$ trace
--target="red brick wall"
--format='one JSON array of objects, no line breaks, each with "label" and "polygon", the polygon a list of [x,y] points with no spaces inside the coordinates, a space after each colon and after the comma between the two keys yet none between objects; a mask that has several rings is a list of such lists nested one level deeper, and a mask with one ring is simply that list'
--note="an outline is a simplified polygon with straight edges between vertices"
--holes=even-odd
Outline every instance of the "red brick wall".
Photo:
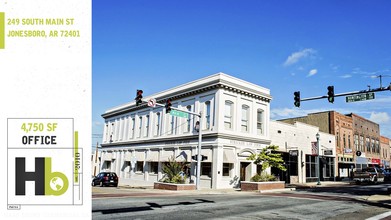
[{"label": "red brick wall", "polygon": [[165,183],[155,182],[154,185],[154,189],[172,190],[195,190],[196,188],[197,187],[193,184],[173,184]]},{"label": "red brick wall", "polygon": [[264,190],[285,189],[285,182],[281,181],[277,182],[250,182],[242,181],[241,184],[241,190],[244,191]]}]

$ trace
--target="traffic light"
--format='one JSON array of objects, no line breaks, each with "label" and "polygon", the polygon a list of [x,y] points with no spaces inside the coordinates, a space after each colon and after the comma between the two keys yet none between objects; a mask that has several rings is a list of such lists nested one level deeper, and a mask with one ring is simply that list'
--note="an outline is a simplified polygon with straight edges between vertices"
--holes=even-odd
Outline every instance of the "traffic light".
[{"label": "traffic light", "polygon": [[137,90],[136,96],[135,101],[136,99],[136,106],[140,105],[142,102],[143,95],[142,97],[143,91],[141,90]]},{"label": "traffic light", "polygon": [[[209,158],[207,156],[201,155],[201,161],[207,160]],[[198,155],[193,155],[192,158],[193,160],[197,161]]]},{"label": "traffic light", "polygon": [[301,92],[297,91],[295,92],[294,93],[294,104],[296,107],[300,107],[300,93]]},{"label": "traffic light", "polygon": [[329,86],[327,87],[328,91],[328,101],[331,103],[335,102],[334,101],[334,86]]},{"label": "traffic light", "polygon": [[165,109],[166,109],[166,113],[170,113],[172,104],[172,102],[171,104],[172,100],[170,98],[166,100]]}]

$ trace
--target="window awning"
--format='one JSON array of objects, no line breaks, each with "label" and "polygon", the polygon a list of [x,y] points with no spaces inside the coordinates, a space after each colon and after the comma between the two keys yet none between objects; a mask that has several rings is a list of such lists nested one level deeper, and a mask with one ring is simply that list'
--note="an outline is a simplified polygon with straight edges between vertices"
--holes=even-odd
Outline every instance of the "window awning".
[{"label": "window awning", "polygon": [[161,154],[160,161],[163,162],[168,162],[170,158],[174,156],[174,151],[172,150],[164,150],[160,152],[162,153]]},{"label": "window awning", "polygon": [[234,153],[233,149],[224,149],[223,152],[223,162],[226,163],[236,163],[236,157]]},{"label": "window awning", "polygon": [[175,160],[179,162],[190,162],[191,160],[191,150],[189,149],[187,150],[180,150],[178,155],[176,155]]},{"label": "window awning", "polygon": [[136,154],[137,161],[145,161],[145,152],[143,151],[135,151],[135,156]]},{"label": "window awning", "polygon": [[130,162],[132,157],[132,153],[130,152],[125,152],[124,161]]},{"label": "window awning", "polygon": [[213,158],[211,157],[213,156],[212,151],[211,149],[201,149],[201,155],[207,156],[207,159],[201,162],[212,162]]},{"label": "window awning", "polygon": [[103,161],[111,161],[112,159],[112,153],[111,152],[107,152],[103,154]]},{"label": "window awning", "polygon": [[159,156],[159,151],[149,151],[148,154],[148,161],[151,161],[158,162]]}]

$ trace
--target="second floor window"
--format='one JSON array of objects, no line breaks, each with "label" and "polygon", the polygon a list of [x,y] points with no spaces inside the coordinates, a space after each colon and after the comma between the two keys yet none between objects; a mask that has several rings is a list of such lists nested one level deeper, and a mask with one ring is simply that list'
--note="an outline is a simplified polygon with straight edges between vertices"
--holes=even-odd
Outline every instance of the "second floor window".
[{"label": "second floor window", "polygon": [[149,127],[150,119],[149,115],[146,115],[145,130],[145,134],[144,132],[145,135],[143,136],[148,137],[149,133]]},{"label": "second floor window", "polygon": [[135,136],[135,119],[133,116],[131,119],[132,126],[131,124],[131,138],[134,138]]},{"label": "second floor window", "polygon": [[139,124],[138,133],[139,131],[138,135],[139,139],[141,137],[142,129],[142,116],[140,116],[139,119]]},{"label": "second floor window", "polygon": [[155,136],[158,136],[160,132],[160,113],[158,113],[160,112],[156,113],[156,125],[155,132]]},{"label": "second floor window", "polygon": [[248,132],[249,128],[248,127],[249,119],[248,121],[249,115],[249,107],[247,105],[243,105],[242,107],[242,111],[241,126],[241,131],[244,132]]},{"label": "second floor window", "polygon": [[[185,132],[190,132],[191,128],[191,114],[188,114],[188,118],[186,120]],[[188,112],[189,110],[191,113],[191,109],[192,109],[190,105],[189,104],[186,108]]]},{"label": "second floor window", "polygon": [[211,108],[210,110],[211,106],[210,101],[206,101],[208,102],[205,102],[205,107],[206,109],[205,114],[206,124],[205,128],[208,129],[210,128],[210,114]]},{"label": "second floor window", "polygon": [[260,109],[258,109],[257,114],[257,135],[262,135],[263,133],[263,111]]},{"label": "second floor window", "polygon": [[233,119],[232,117],[233,111],[232,113],[233,107],[233,102],[229,101],[225,101],[224,118],[224,125],[225,129],[232,129],[233,125],[232,124]]}]

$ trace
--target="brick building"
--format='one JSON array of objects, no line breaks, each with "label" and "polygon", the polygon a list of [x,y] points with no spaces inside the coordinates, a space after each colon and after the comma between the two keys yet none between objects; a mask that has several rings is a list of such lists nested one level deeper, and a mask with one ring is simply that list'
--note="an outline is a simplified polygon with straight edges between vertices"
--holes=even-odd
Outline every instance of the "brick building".
[{"label": "brick building", "polygon": [[[327,111],[325,112],[313,113],[306,116],[280,120],[281,121],[292,124],[297,121],[319,127],[320,131],[335,135],[336,151],[336,155],[338,163],[336,164],[338,172],[337,176],[341,178],[350,177],[351,175],[351,171],[356,167],[358,168],[375,165],[381,165],[380,151],[380,130],[379,125],[356,114],[352,113],[344,115],[334,111]],[[360,151],[361,156],[356,156],[356,151]]]},{"label": "brick building", "polygon": [[390,166],[391,158],[390,154],[391,148],[391,141],[389,138],[382,136],[380,138],[380,153],[381,165],[386,168],[389,168]]},{"label": "brick building", "polygon": [[356,158],[357,168],[374,165],[380,165],[380,128],[378,124],[353,113],[347,114],[347,116],[351,117],[353,121],[354,141],[355,149],[361,152],[361,156]]}]

